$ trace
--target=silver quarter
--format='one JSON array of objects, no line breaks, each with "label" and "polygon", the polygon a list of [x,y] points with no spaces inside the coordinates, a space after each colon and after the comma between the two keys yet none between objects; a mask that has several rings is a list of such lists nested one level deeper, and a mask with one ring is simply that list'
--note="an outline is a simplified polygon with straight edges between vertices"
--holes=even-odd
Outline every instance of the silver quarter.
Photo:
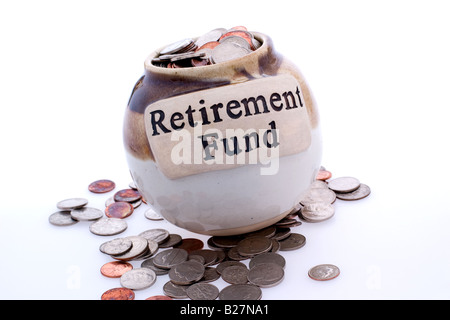
[{"label": "silver quarter", "polygon": [[159,244],[160,244],[167,240],[170,234],[169,231],[168,231],[164,229],[160,229],[156,228],[158,229],[150,229],[140,233],[139,236],[143,237],[147,239],[155,241]]},{"label": "silver quarter", "polygon": [[128,271],[121,276],[120,281],[121,286],[129,289],[136,290],[140,290],[145,289],[151,286],[155,283],[156,279],[156,275],[154,271],[148,268],[139,268]]},{"label": "silver quarter", "polygon": [[88,200],[84,198],[70,198],[68,199],[62,200],[57,203],[57,208],[63,210],[69,210],[73,209],[80,208],[88,204]]},{"label": "silver quarter", "polygon": [[190,286],[186,289],[186,293],[189,298],[193,300],[214,300],[218,297],[219,293],[219,289],[214,285],[207,283],[195,283]]},{"label": "silver quarter", "polygon": [[183,299],[188,298],[186,291],[189,286],[188,285],[182,286],[184,285],[177,285],[170,281],[168,281],[168,282],[164,284],[163,289],[164,294],[170,297],[177,299]]},{"label": "silver quarter", "polygon": [[262,263],[264,264],[259,264],[250,269],[248,274],[248,278],[249,282],[260,287],[270,287],[274,286],[278,284],[283,280],[284,276],[284,272],[283,268],[279,265],[275,263]]},{"label": "silver quarter", "polygon": [[172,247],[180,242],[181,242],[182,238],[180,235],[176,234],[169,234],[169,236],[167,240],[160,244],[159,245],[160,248],[167,248]]},{"label": "silver quarter", "polygon": [[258,286],[250,284],[237,284],[235,285],[230,285],[222,289],[219,293],[219,299],[222,300],[260,300],[262,296],[262,290]]},{"label": "silver quarter", "polygon": [[338,199],[351,201],[354,200],[359,200],[364,198],[368,196],[371,192],[370,187],[365,184],[361,183],[359,188],[351,192],[345,193],[336,193],[336,196]]},{"label": "silver quarter", "polygon": [[81,221],[90,221],[99,219],[104,216],[103,215],[103,211],[100,210],[96,208],[88,207],[81,207],[83,208],[72,209],[71,212],[71,217],[76,220]]},{"label": "silver quarter", "polygon": [[126,221],[122,219],[114,218],[101,218],[89,225],[89,229],[91,233],[102,236],[106,236],[115,235],[121,233],[126,230],[128,226]]},{"label": "silver quarter", "polygon": [[340,271],[338,267],[334,265],[330,264],[322,264],[314,267],[309,270],[308,273],[309,277],[315,280],[322,281],[330,280],[336,278],[340,273]]},{"label": "silver quarter", "polygon": [[224,269],[231,266],[241,266],[246,268],[246,265],[243,263],[239,261],[233,260],[226,260],[228,261],[224,261],[218,264],[216,268],[217,273],[221,274]]},{"label": "silver quarter", "polygon": [[328,183],[328,188],[336,192],[344,193],[351,192],[357,189],[360,185],[360,184],[359,180],[353,177],[340,177],[330,180]]},{"label": "silver quarter", "polygon": [[164,275],[168,274],[169,270],[170,269],[166,269],[160,268],[154,265],[153,260],[155,258],[148,258],[141,263],[141,267],[152,269],[156,274],[157,275]]},{"label": "silver quarter", "polygon": [[172,248],[174,249],[169,249],[156,254],[153,260],[154,265],[160,268],[167,269],[169,269],[176,265],[181,263],[187,260],[188,256],[188,252],[186,250],[177,248]]},{"label": "silver quarter", "polygon": [[221,276],[224,281],[231,284],[244,284],[248,282],[247,275],[248,277],[249,272],[248,268],[245,266],[236,265],[232,265],[227,267],[222,270]]},{"label": "silver quarter", "polygon": [[196,261],[185,261],[176,265],[171,268],[168,274],[171,281],[176,284],[181,285],[188,285],[198,281],[204,276],[205,269],[204,265]]},{"label": "silver quarter", "polygon": [[57,226],[67,226],[72,225],[77,223],[78,221],[72,218],[69,210],[62,210],[64,211],[59,211],[55,212],[49,216],[49,222],[54,225]]},{"label": "silver quarter", "polygon": [[307,221],[312,222],[319,222],[327,220],[334,216],[335,210],[333,205],[325,203],[318,202],[316,203],[310,203],[306,205],[302,208],[301,213],[302,217]]},{"label": "silver quarter", "polygon": [[213,42],[218,41],[221,36],[226,32],[226,29],[221,28],[217,28],[217,29],[212,30],[207,33],[202,35],[203,36],[198,37],[196,41],[195,42],[198,47],[200,47],[209,42]]},{"label": "silver quarter", "polygon": [[264,253],[260,255],[258,255],[252,258],[249,263],[249,268],[251,269],[256,266],[260,264],[267,263],[273,263],[277,264],[283,268],[285,267],[286,263],[286,262],[285,258],[281,255],[276,253],[270,252],[266,253]]},{"label": "silver quarter", "polygon": [[148,249],[148,242],[145,238],[137,236],[129,236],[124,238],[131,240],[129,241],[132,241],[132,248],[127,252],[123,254],[119,255],[111,256],[115,259],[125,261],[131,260],[141,255],[147,251]]},{"label": "silver quarter", "polygon": [[301,200],[300,203],[304,206],[311,203],[321,202],[330,204],[334,203],[336,199],[336,195],[335,192],[329,189],[321,188],[310,188]]},{"label": "silver quarter", "polygon": [[251,50],[231,42],[224,42],[215,47],[212,52],[211,59],[215,64],[225,62],[231,60],[237,59],[245,56],[251,52]]},{"label": "silver quarter", "polygon": [[212,250],[206,249],[200,249],[198,250],[194,250],[190,252],[190,254],[195,255],[199,255],[203,257],[205,260],[204,266],[209,266],[215,264],[218,259],[219,251]]},{"label": "silver quarter", "polygon": [[144,213],[144,215],[147,219],[155,221],[159,221],[164,219],[163,217],[152,208],[148,208]]},{"label": "silver quarter", "polygon": [[220,274],[216,271],[216,268],[212,267],[205,267],[205,272],[203,277],[198,281],[201,282],[212,282],[220,278]]},{"label": "silver quarter", "polygon": [[103,253],[110,255],[119,255],[123,254],[127,252],[131,249],[132,245],[133,244],[131,240],[126,238],[118,238],[103,243],[100,245],[99,250]]},{"label": "silver quarter", "polygon": [[272,243],[270,239],[262,236],[253,236],[244,239],[240,241],[236,247],[239,254],[243,256],[251,256],[269,251],[272,247]]},{"label": "silver quarter", "polygon": [[283,240],[279,241],[280,243],[280,251],[286,251],[295,250],[300,248],[304,246],[306,242],[306,238],[302,235],[297,233],[291,233],[290,236]]},{"label": "silver quarter", "polygon": [[160,51],[160,55],[163,55],[170,54],[182,51],[192,45],[193,41],[192,39],[188,38],[173,43],[167,46],[163,49]]}]

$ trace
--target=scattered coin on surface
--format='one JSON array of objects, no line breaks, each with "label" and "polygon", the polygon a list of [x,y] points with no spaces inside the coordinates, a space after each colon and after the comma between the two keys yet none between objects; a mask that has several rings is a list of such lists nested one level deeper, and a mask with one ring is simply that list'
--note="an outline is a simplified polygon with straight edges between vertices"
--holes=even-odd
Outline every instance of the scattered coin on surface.
[{"label": "scattered coin on surface", "polygon": [[71,212],[71,217],[76,220],[81,221],[90,221],[99,219],[103,216],[103,212],[100,210],[96,208],[88,207],[82,207],[80,208],[72,209]]},{"label": "scattered coin on surface", "polygon": [[115,188],[115,184],[113,181],[106,179],[102,179],[93,182],[89,184],[88,189],[90,191],[94,193],[105,193],[111,191]]},{"label": "scattered coin on surface", "polygon": [[336,192],[344,193],[351,192],[359,188],[360,184],[359,180],[355,178],[351,177],[340,177],[330,180],[328,183],[328,188]]},{"label": "scattered coin on surface", "polygon": [[219,293],[219,299],[222,300],[260,300],[262,296],[262,292],[259,286],[251,284],[234,284],[226,287],[222,289]]},{"label": "scattered coin on surface", "polygon": [[120,283],[123,287],[134,290],[139,290],[147,288],[151,286],[155,283],[156,279],[156,275],[154,271],[148,268],[139,268],[130,270],[123,274],[120,278]]},{"label": "scattered coin on surface", "polygon": [[134,300],[135,296],[135,294],[133,290],[127,288],[119,287],[121,288],[116,288],[110,289],[104,292],[101,297],[101,300]]},{"label": "scattered coin on surface", "polygon": [[69,210],[73,209],[80,208],[88,204],[88,200],[84,198],[70,198],[68,199],[62,200],[57,203],[57,208],[63,210]]},{"label": "scattered coin on surface", "polygon": [[371,192],[370,187],[365,184],[361,183],[359,188],[351,192],[345,193],[336,193],[336,196],[338,199],[350,201],[355,200],[359,200],[364,198],[368,196]]},{"label": "scattered coin on surface", "polygon": [[188,297],[192,300],[214,300],[218,297],[219,293],[219,289],[214,285],[207,283],[196,283],[191,285],[186,289],[186,293]]},{"label": "scattered coin on surface", "polygon": [[309,270],[308,273],[309,277],[315,280],[322,281],[330,280],[336,278],[340,273],[340,271],[338,267],[334,265],[330,264],[322,264],[314,267]]},{"label": "scattered coin on surface", "polygon": [[90,232],[97,235],[104,236],[109,236],[118,234],[124,232],[128,226],[127,222],[121,219],[113,218],[101,218],[90,224],[89,228]]},{"label": "scattered coin on surface", "polygon": [[264,287],[265,288],[274,286],[278,284],[283,280],[284,276],[284,269],[279,265],[275,263],[261,263],[263,264],[258,264],[249,270],[248,277],[249,282],[260,287]]},{"label": "scattered coin on surface", "polygon": [[73,219],[71,215],[69,210],[62,210],[64,211],[59,211],[55,212],[49,216],[49,222],[54,225],[57,226],[67,226],[72,225],[77,223],[78,221]]}]

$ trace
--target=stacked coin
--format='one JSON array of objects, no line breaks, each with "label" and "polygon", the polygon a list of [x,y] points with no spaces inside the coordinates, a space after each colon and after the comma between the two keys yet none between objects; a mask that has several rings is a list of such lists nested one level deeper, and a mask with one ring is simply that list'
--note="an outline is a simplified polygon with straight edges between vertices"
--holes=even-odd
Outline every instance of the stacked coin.
[{"label": "stacked coin", "polygon": [[152,60],[153,65],[166,68],[174,68],[197,67],[215,64],[239,58],[244,56],[259,48],[261,44],[247,28],[242,26],[238,26],[230,29],[220,28],[212,30],[196,39],[190,38],[180,40],[169,45],[162,49]]}]

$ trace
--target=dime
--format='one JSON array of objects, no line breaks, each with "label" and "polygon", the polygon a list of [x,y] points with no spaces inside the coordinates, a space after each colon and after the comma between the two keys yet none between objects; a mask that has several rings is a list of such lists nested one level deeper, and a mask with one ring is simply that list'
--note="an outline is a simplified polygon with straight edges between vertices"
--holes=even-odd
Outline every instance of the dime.
[{"label": "dime", "polygon": [[155,221],[163,220],[164,218],[152,208],[148,208],[145,212],[144,215],[147,219]]},{"label": "dime", "polygon": [[172,298],[164,295],[154,295],[156,296],[152,296],[145,299],[146,300],[173,300]]},{"label": "dime", "polygon": [[134,208],[130,203],[121,201],[122,202],[115,202],[107,206],[105,210],[105,214],[107,217],[114,218],[122,219],[127,217],[131,215],[133,213],[134,209]]},{"label": "dime", "polygon": [[197,261],[185,261],[172,267],[169,272],[169,277],[172,282],[179,285],[188,285],[200,280],[203,276],[205,271],[205,266]]},{"label": "dime", "polygon": [[138,268],[129,271],[123,274],[120,278],[120,283],[123,287],[128,288],[134,290],[139,290],[147,288],[154,284],[156,280],[156,275],[154,271],[148,268]]},{"label": "dime", "polygon": [[173,248],[174,249],[169,249],[161,252],[156,255],[153,260],[154,265],[160,268],[167,269],[169,269],[178,264],[183,262],[187,260],[188,256],[188,252],[187,251],[183,249]]},{"label": "dime", "polygon": [[181,242],[182,238],[180,235],[176,234],[169,234],[169,236],[167,240],[160,244],[159,245],[160,248],[167,248],[172,247],[180,242]]},{"label": "dime", "polygon": [[260,264],[267,263],[273,263],[277,264],[283,268],[285,267],[286,262],[284,258],[284,257],[279,254],[271,252],[267,252],[269,253],[264,253],[260,255],[258,255],[252,258],[249,263],[249,268],[251,269],[256,266]]},{"label": "dime", "polygon": [[219,293],[219,289],[214,285],[207,283],[196,283],[186,288],[186,293],[189,298],[193,300],[214,300],[218,297]]},{"label": "dime", "polygon": [[169,231],[168,231],[164,229],[150,229],[140,233],[139,236],[143,237],[147,239],[152,240],[160,244],[164,242],[168,239],[170,234]]},{"label": "dime", "polygon": [[134,300],[135,296],[135,293],[130,289],[121,287],[119,288],[114,288],[106,291],[102,294],[101,299],[102,300]]},{"label": "dime", "polygon": [[58,211],[54,213],[49,216],[49,222],[54,225],[59,226],[67,226],[72,225],[78,222],[77,220],[72,219],[70,212],[71,211],[65,210],[63,211]]},{"label": "dime", "polygon": [[163,275],[168,274],[169,270],[170,269],[163,269],[158,267],[154,265],[153,260],[155,258],[150,258],[145,260],[141,263],[141,267],[143,267],[151,269],[155,272],[156,275]]},{"label": "dime", "polygon": [[243,256],[251,256],[269,251],[272,247],[272,243],[270,239],[262,236],[251,236],[240,241],[236,247],[239,254]]},{"label": "dime", "polygon": [[221,275],[222,279],[226,282],[232,284],[244,284],[248,282],[247,275],[248,277],[249,272],[248,268],[244,265],[245,266],[236,265],[232,265],[234,266],[229,266],[223,269]]},{"label": "dime", "polygon": [[300,248],[304,246],[306,242],[306,238],[302,235],[297,233],[291,233],[290,236],[283,240],[279,241],[280,243],[280,250],[282,251],[286,251],[295,250]]},{"label": "dime", "polygon": [[249,282],[260,287],[270,287],[274,286],[278,284],[283,280],[284,276],[284,272],[283,268],[279,265],[275,263],[263,263],[257,265],[250,269],[248,274],[248,278]]},{"label": "dime", "polygon": [[56,206],[57,206],[58,209],[65,210],[69,210],[83,207],[83,206],[87,205],[88,201],[87,199],[83,198],[69,198],[71,199],[67,199],[59,201]]},{"label": "dime", "polygon": [[72,209],[70,214],[73,219],[80,221],[90,221],[99,219],[103,216],[103,212],[100,210],[95,208],[89,207],[82,207],[80,208]]},{"label": "dime", "polygon": [[312,222],[319,222],[324,221],[331,218],[334,215],[335,211],[333,205],[319,202],[315,203],[310,203],[306,205],[302,208],[301,213],[302,217],[307,221]]},{"label": "dime", "polygon": [[100,270],[101,274],[107,277],[112,278],[117,278],[121,277],[124,273],[129,271],[133,269],[133,267],[130,263],[121,261],[112,261],[114,262],[109,262],[103,265]]},{"label": "dime", "polygon": [[189,286],[177,285],[170,281],[169,281],[163,285],[163,293],[170,297],[177,299],[183,299],[188,298],[186,291]]},{"label": "dime", "polygon": [[357,189],[360,185],[360,183],[358,179],[351,177],[340,177],[329,181],[328,183],[328,187],[332,190],[336,192],[344,193],[351,192]]},{"label": "dime", "polygon": [[332,177],[332,173],[330,171],[324,170],[319,170],[319,171],[316,178],[317,180],[321,180],[324,181],[330,179]]},{"label": "dime", "polygon": [[320,281],[330,280],[336,278],[340,273],[340,271],[338,267],[334,265],[330,264],[322,264],[314,267],[309,270],[308,273],[309,277],[312,279]]},{"label": "dime", "polygon": [[370,188],[366,185],[361,183],[359,188],[351,192],[347,193],[336,193],[336,196],[338,199],[351,201],[352,200],[357,200],[362,199],[368,196],[371,192]]},{"label": "dime", "polygon": [[132,241],[132,247],[129,251],[125,253],[120,255],[117,255],[111,256],[115,259],[124,261],[128,261],[133,259],[139,256],[144,253],[148,250],[148,243],[147,239],[144,238],[139,236],[129,236],[124,239],[128,239]]},{"label": "dime", "polygon": [[126,230],[128,226],[126,222],[120,219],[114,218],[101,218],[96,221],[92,223],[89,227],[90,232],[94,234],[102,236],[106,236],[115,235],[121,233]]},{"label": "dime", "polygon": [[125,253],[129,251],[131,248],[133,244],[131,240],[127,238],[118,238],[116,239],[110,240],[100,245],[99,250],[103,253],[110,255],[120,255]]},{"label": "dime", "polygon": [[189,254],[190,253],[194,251],[199,250],[203,248],[204,244],[201,240],[194,238],[183,238],[181,242],[174,246],[174,248],[178,248],[186,250]]},{"label": "dime", "polygon": [[321,202],[331,204],[335,202],[336,198],[336,194],[332,190],[323,188],[310,188],[307,193],[302,199],[300,202],[303,206],[308,204],[311,203]]},{"label": "dime", "polygon": [[224,288],[220,291],[218,296],[220,300],[257,300],[261,299],[262,293],[261,289],[258,286],[250,284],[237,284],[233,285],[230,285]]},{"label": "dime", "polygon": [[114,189],[115,188],[115,184],[113,181],[106,179],[101,179],[103,180],[98,180],[93,182],[89,184],[88,189],[90,191],[94,193],[105,193],[110,191]]},{"label": "dime", "polygon": [[133,202],[138,200],[142,198],[142,195],[138,192],[140,191],[136,190],[130,188],[128,189],[124,189],[117,191],[114,195],[114,200],[117,202],[123,201],[124,202]]}]

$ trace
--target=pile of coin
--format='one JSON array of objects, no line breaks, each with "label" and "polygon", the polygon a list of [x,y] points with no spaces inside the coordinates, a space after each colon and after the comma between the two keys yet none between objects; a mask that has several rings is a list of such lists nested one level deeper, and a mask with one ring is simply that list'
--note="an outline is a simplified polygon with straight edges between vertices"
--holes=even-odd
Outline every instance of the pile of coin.
[{"label": "pile of coin", "polygon": [[153,65],[165,68],[176,68],[197,67],[215,64],[239,58],[244,56],[259,48],[261,44],[247,28],[243,26],[237,26],[229,29],[219,28],[212,30],[196,39],[190,38],[180,40],[169,45],[162,49],[157,56],[152,59]]}]

